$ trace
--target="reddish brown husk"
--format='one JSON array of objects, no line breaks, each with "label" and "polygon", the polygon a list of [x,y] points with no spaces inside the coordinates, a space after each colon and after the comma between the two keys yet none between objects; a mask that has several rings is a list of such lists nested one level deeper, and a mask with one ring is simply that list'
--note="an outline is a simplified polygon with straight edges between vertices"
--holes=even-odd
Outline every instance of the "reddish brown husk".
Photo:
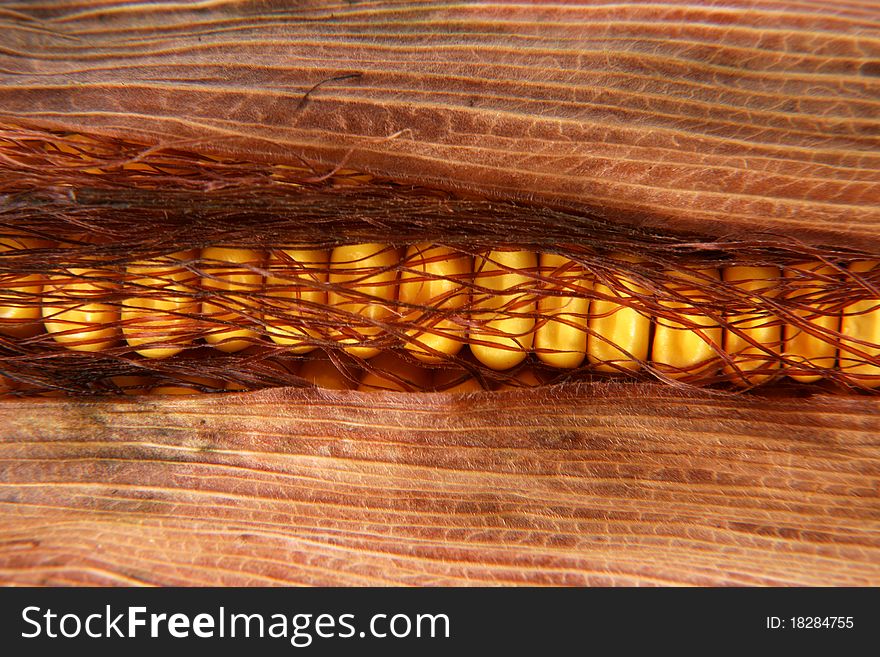
[{"label": "reddish brown husk", "polygon": [[[384,234],[404,242],[453,234],[478,240],[512,232],[505,213],[514,201],[529,229],[514,238],[535,245],[599,219],[664,235],[779,248],[831,247],[844,256],[880,253],[877,64],[870,51],[880,7],[842,4],[765,9],[731,3],[719,8],[680,4],[546,8],[497,4],[453,9],[402,5],[381,16],[376,9],[232,5],[164,12],[141,6],[15,6],[0,52],[0,189],[4,227],[81,220],[88,233],[147,206],[155,219],[168,207],[215,209],[232,239],[272,240],[271,234],[252,235],[242,217],[279,211],[272,198],[302,199],[302,182],[337,199],[344,169],[369,175],[354,182],[378,190],[416,185],[432,191],[434,214],[407,233],[396,193],[356,215],[364,232],[328,238],[329,220],[316,242]],[[275,391],[171,400],[14,399],[1,402],[0,579],[21,583],[595,583],[880,584],[880,530],[877,525],[880,417],[874,397],[820,396],[765,398],[642,385],[574,386],[469,396]],[[143,245],[165,239],[152,220],[128,227]],[[498,213],[459,214],[453,195]],[[80,158],[77,148],[117,162],[106,168]],[[72,152],[37,148],[60,140],[75,144]],[[641,237],[615,227],[628,247]]]}]

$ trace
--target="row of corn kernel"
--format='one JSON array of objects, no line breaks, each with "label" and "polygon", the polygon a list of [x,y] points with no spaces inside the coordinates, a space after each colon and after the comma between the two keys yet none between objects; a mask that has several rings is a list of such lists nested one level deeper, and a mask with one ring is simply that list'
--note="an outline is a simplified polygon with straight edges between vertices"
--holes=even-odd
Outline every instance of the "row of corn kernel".
[{"label": "row of corn kernel", "polygon": [[[127,342],[145,357],[164,358],[178,353],[201,334],[192,317],[199,312],[214,325],[204,338],[217,348],[233,353],[255,343],[261,331],[245,318],[262,314],[269,337],[296,352],[308,352],[320,334],[307,320],[295,325],[277,319],[292,314],[317,318],[328,307],[344,319],[330,334],[353,354],[366,359],[378,355],[380,348],[363,344],[384,335],[384,325],[393,319],[404,328],[404,345],[416,357],[433,364],[455,354],[467,342],[478,361],[497,371],[515,367],[532,351],[546,364],[560,368],[578,368],[586,358],[596,371],[632,371],[649,362],[658,372],[676,379],[710,371],[724,359],[724,372],[742,384],[753,385],[768,379],[783,357],[792,377],[806,382],[820,377],[815,368],[833,368],[838,347],[828,336],[838,332],[847,346],[840,349],[840,368],[869,385],[880,385],[880,368],[867,361],[880,353],[880,310],[872,299],[851,303],[840,316],[827,311],[830,304],[814,304],[796,312],[809,328],[776,321],[765,312],[728,313],[723,319],[699,313],[698,287],[719,279],[749,294],[771,296],[780,276],[779,268],[736,266],[688,273],[670,272],[670,290],[685,300],[661,302],[676,313],[681,321],[661,317],[652,316],[625,303],[625,297],[646,293],[635,282],[621,277],[614,286],[588,277],[583,267],[561,255],[502,249],[474,258],[449,248],[425,243],[409,247],[405,254],[383,243],[350,245],[327,251],[303,249],[274,250],[267,263],[259,250],[215,246],[127,266],[128,285],[144,291],[117,304],[92,300],[118,287],[107,272],[85,268],[69,269],[69,276],[21,275],[3,285],[5,300],[0,296],[0,332],[22,336],[21,327],[41,316],[46,331],[71,350],[99,351],[116,345],[120,329]],[[785,276],[830,275],[826,265],[805,263],[787,268]],[[1,250],[36,248],[34,239],[3,237]],[[199,302],[191,292],[200,282],[202,290],[220,290],[224,293]],[[867,272],[877,264],[863,261],[850,266],[852,272]],[[536,273],[551,293],[535,295]],[[15,301],[43,294],[42,306]],[[801,289],[805,296],[821,291],[821,284]],[[261,303],[251,293],[268,290]],[[199,260],[200,276],[187,263]]]}]

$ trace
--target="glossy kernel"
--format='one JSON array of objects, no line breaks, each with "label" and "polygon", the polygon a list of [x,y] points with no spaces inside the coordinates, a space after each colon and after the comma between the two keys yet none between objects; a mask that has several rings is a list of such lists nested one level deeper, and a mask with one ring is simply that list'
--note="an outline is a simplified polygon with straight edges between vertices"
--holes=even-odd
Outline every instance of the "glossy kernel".
[{"label": "glossy kernel", "polygon": [[272,307],[281,311],[284,315],[273,315],[271,310],[266,310],[265,319],[270,338],[277,344],[287,346],[292,353],[306,353],[315,349],[316,345],[311,340],[323,338],[321,331],[316,328],[308,328],[285,321],[284,316],[302,318],[304,324],[320,316],[320,308],[327,305],[327,292],[324,287],[328,278],[329,251],[323,250],[294,249],[281,249],[270,252],[268,270],[279,275],[266,277],[266,295],[272,298]]},{"label": "glossy kernel", "polygon": [[420,327],[406,332],[407,339],[403,346],[420,360],[430,363],[441,363],[445,357],[457,355],[466,340],[466,327],[462,322],[444,318],[443,314],[466,306],[470,300],[470,293],[464,282],[468,276],[472,275],[473,265],[471,258],[448,247],[422,243],[407,248],[399,286],[399,300],[404,303],[427,307],[429,311],[419,309],[411,311],[404,307],[401,312],[407,313],[405,321]]},{"label": "glossy kernel", "polygon": [[[649,316],[634,308],[612,300],[596,298],[591,302],[590,311],[589,328],[591,333],[588,339],[588,356],[593,369],[603,372],[637,371],[648,357],[651,320]],[[598,294],[625,299],[634,296],[628,292],[644,292],[629,278],[621,277],[620,282],[625,290],[613,290],[603,283],[596,281],[594,288]],[[638,259],[622,254],[615,254],[614,259],[624,262],[639,263]]]},{"label": "glossy kernel", "polygon": [[137,353],[149,358],[168,358],[179,353],[194,340],[198,330],[198,321],[193,317],[199,310],[199,302],[185,293],[193,293],[199,276],[183,264],[196,258],[196,249],[176,253],[150,262],[137,262],[128,266],[126,272],[130,279],[127,283],[136,294],[123,300],[121,315],[123,334],[128,344],[136,349]]},{"label": "glossy kernel", "polygon": [[[41,306],[38,300],[42,294],[45,278],[42,274],[0,274],[0,334],[18,338],[24,338],[36,335],[43,331]],[[8,257],[19,251],[46,247],[50,244],[43,240],[22,236],[5,234],[0,236],[0,258]]]},{"label": "glossy kernel", "polygon": [[[873,388],[880,386],[880,366],[867,362],[865,357],[880,357],[880,298],[868,298],[851,303],[844,307],[841,320],[840,369],[849,377],[853,377],[862,385]],[[859,261],[851,264],[849,270],[854,273],[865,274],[880,267],[880,261]],[[856,349],[860,354],[854,353]]]},{"label": "glossy kernel", "polygon": [[[666,376],[679,379],[717,372],[720,363],[719,351],[723,341],[723,330],[717,320],[704,313],[684,312],[682,316],[686,323],[658,316],[656,320],[651,359],[655,367]],[[668,286],[671,295],[684,296],[689,301],[662,301],[662,305],[675,311],[698,310],[707,295],[696,290],[695,285],[711,285],[711,281],[720,281],[720,275],[717,269],[703,269],[692,274],[679,271],[668,272],[670,282]]]},{"label": "glossy kernel", "polygon": [[373,323],[392,319],[397,293],[399,254],[396,249],[384,244],[367,243],[337,247],[331,252],[330,284],[341,286],[342,290],[330,290],[328,294],[328,305],[340,312],[339,322],[342,327],[336,334],[336,339],[346,345],[355,345],[346,347],[346,352],[364,359],[373,357],[380,352],[380,348],[357,346],[382,334],[383,328]]},{"label": "glossy kernel", "polygon": [[491,251],[486,256],[477,256],[474,267],[476,285],[487,289],[488,293],[474,290],[473,315],[474,323],[469,332],[470,350],[477,359],[486,366],[496,370],[508,369],[521,363],[532,349],[534,338],[535,316],[537,305],[534,290],[536,283],[534,276],[529,274],[536,272],[538,263],[537,254],[527,251]]},{"label": "glossy kernel", "polygon": [[[830,314],[828,310],[834,306],[828,303],[820,304],[809,300],[827,289],[827,284],[819,284],[799,285],[788,294],[788,298],[794,300],[802,299],[809,308],[797,309],[793,311],[801,320],[809,324],[819,335],[815,335],[801,327],[787,322],[784,327],[784,356],[790,361],[803,364],[808,367],[831,369],[836,363],[837,341],[828,335],[828,331],[835,332],[839,330],[841,321],[839,313]],[[800,276],[805,275],[809,278],[816,275],[832,276],[837,272],[834,268],[819,262],[804,262],[789,266],[785,271],[785,277],[796,282]],[[802,382],[813,382],[821,379],[823,375],[816,373],[806,373],[795,366],[791,366],[786,374],[793,379]]]},{"label": "glossy kernel", "polygon": [[[775,370],[779,368],[778,356],[781,350],[782,336],[782,327],[774,316],[763,313],[732,313],[727,316],[727,327],[724,331],[724,350],[733,360],[734,366],[725,364],[724,373],[733,376],[735,384],[742,386],[758,385],[774,377],[773,373],[763,373],[767,370]],[[734,266],[724,268],[722,272],[723,280],[734,285],[743,291],[756,293],[769,298],[775,297],[780,271],[776,266]],[[759,369],[762,373],[754,373]]]},{"label": "glossy kernel", "polygon": [[109,349],[117,344],[120,336],[120,310],[118,305],[102,300],[119,291],[121,286],[113,280],[115,276],[114,272],[100,269],[70,268],[66,273],[52,276],[44,287],[42,314],[46,331],[59,343],[71,350],[93,352]]},{"label": "glossy kernel", "polygon": [[[553,283],[542,283],[543,288],[556,294],[542,294],[538,301],[537,312],[541,320],[535,333],[534,349],[538,358],[546,364],[559,368],[576,368],[582,363],[586,355],[588,338],[587,327],[590,299],[582,294],[593,287],[582,266],[563,256],[543,252],[538,259],[543,278],[553,279]],[[571,289],[581,289],[577,294],[562,294]]]},{"label": "glossy kernel", "polygon": [[[203,289],[223,291],[222,304],[204,300],[202,304],[202,312],[211,328],[205,339],[207,343],[224,352],[237,352],[255,344],[259,337],[258,331],[251,327],[258,312],[257,302],[247,293],[262,292],[263,276],[248,267],[262,267],[264,254],[256,250],[226,247],[207,247],[201,253],[203,275],[201,281]],[[226,323],[238,324],[236,328],[220,328]]]}]

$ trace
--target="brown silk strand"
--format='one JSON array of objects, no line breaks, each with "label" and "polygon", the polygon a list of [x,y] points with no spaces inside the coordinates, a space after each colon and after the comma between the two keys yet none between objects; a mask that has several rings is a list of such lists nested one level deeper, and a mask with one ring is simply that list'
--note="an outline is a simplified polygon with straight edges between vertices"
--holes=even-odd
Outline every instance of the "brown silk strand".
[{"label": "brown silk strand", "polygon": [[[765,326],[792,325],[828,343],[840,344],[841,332],[818,325],[816,318],[838,316],[854,302],[880,297],[880,269],[857,274],[847,268],[871,254],[805,245],[789,239],[717,240],[621,228],[592,217],[514,204],[488,203],[362,180],[353,172],[342,176],[354,185],[328,180],[291,189],[273,184],[262,190],[261,199],[236,207],[237,187],[224,192],[180,191],[158,195],[140,190],[89,190],[77,194],[76,205],[55,189],[46,193],[46,203],[9,204],[0,213],[0,240],[25,236],[51,242],[50,246],[7,250],[0,255],[0,279],[8,283],[35,272],[54,285],[38,293],[5,291],[3,300],[23,307],[72,303],[63,285],[88,283],[90,291],[74,301],[121,309],[133,299],[162,299],[170,295],[193,302],[188,312],[168,311],[162,321],[185,320],[192,326],[185,341],[164,335],[162,322],[123,318],[101,329],[135,330],[158,345],[181,341],[180,354],[167,359],[143,358],[121,338],[108,348],[76,353],[43,331],[23,338],[0,335],[0,370],[20,395],[54,391],[82,394],[135,391],[175,382],[199,391],[234,390],[310,384],[294,372],[306,357],[270,339],[273,325],[281,324],[301,336],[301,345],[344,356],[339,332],[370,348],[398,351],[405,362],[432,370],[454,370],[473,376],[484,385],[527,385],[520,375],[524,368],[537,372],[544,383],[596,378],[595,363],[564,371],[542,365],[532,356],[522,367],[500,372],[470,358],[467,350],[454,355],[435,353],[440,363],[424,364],[400,349],[418,328],[422,335],[438,332],[442,319],[481,337],[458,338],[473,345],[499,334],[477,313],[476,301],[502,292],[512,300],[494,312],[496,317],[534,316],[537,331],[549,318],[525,307],[543,297],[562,296],[611,301],[691,330],[705,330],[701,317],[745,339],[764,361],[748,375],[781,378],[794,364],[777,345],[756,344],[735,318],[745,313]],[[344,243],[387,241],[400,248],[426,236],[468,258],[498,247],[558,254],[581,266],[587,279],[606,286],[607,292],[581,286],[570,274],[540,268],[517,272],[527,277],[520,287],[497,291],[485,275],[453,277],[470,300],[454,309],[401,301],[393,290],[382,299],[356,283],[329,283],[327,266],[309,269],[324,280],[304,279],[300,271],[266,261],[232,266],[199,257],[200,249],[220,246],[276,253],[282,248],[325,250]],[[741,376],[734,357],[709,339],[718,366],[671,373],[624,350],[625,357],[640,361],[636,377],[655,377],[677,386],[727,384]],[[827,264],[825,271],[798,271],[796,277],[781,276],[758,294],[698,273],[701,269],[739,266],[792,268],[807,260]],[[385,305],[388,312],[379,318],[363,317],[343,306],[281,297],[294,290],[342,294],[350,302]],[[854,377],[826,362],[797,364],[804,372],[851,389],[871,388],[871,377]],[[347,263],[361,280],[390,270],[394,276],[383,285],[395,288],[403,272],[424,284],[431,279],[397,259],[390,268]],[[227,354],[205,346],[204,337],[243,327],[250,329],[249,348]],[[258,275],[264,283],[255,288],[228,290],[215,285],[226,269]],[[426,389],[378,366],[355,355],[356,369],[386,376],[412,390]],[[869,343],[848,342],[850,357],[867,364],[880,364]],[[563,317],[563,323],[582,326],[592,340],[604,340],[587,326],[587,314]],[[134,262],[161,272],[147,279],[126,269]],[[172,277],[188,275],[187,284],[171,288]],[[214,312],[206,313],[198,302],[210,299]],[[143,377],[120,387],[118,377]],[[191,253],[186,259],[169,260],[170,253]],[[610,363],[620,375],[635,375]],[[84,330],[82,342],[96,341]],[[80,336],[75,323],[67,332]]]}]

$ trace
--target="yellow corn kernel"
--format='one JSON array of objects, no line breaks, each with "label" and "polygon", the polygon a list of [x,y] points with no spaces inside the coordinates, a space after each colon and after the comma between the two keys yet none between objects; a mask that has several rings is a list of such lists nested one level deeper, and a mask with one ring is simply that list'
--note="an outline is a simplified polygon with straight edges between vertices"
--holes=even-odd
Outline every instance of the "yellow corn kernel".
[{"label": "yellow corn kernel", "polygon": [[[0,333],[11,337],[22,338],[34,336],[43,331],[40,301],[44,283],[44,276],[40,274],[0,274]],[[0,236],[0,254],[6,253],[10,255],[16,251],[40,248],[48,246],[49,242],[29,237],[5,234]],[[0,256],[1,264],[4,256]]]},{"label": "yellow corn kernel", "polygon": [[320,388],[339,390],[349,390],[356,388],[357,374],[355,367],[346,364],[347,373],[338,368],[326,354],[321,353],[309,355],[302,363],[298,372],[298,376]]},{"label": "yellow corn kernel", "polygon": [[[837,339],[826,332],[830,331],[835,332],[839,330],[841,320],[838,313],[829,314],[829,310],[834,304],[820,304],[810,303],[810,299],[822,294],[827,288],[827,284],[818,283],[809,285],[799,285],[789,293],[789,299],[800,300],[817,310],[805,309],[796,309],[792,312],[816,329],[823,337],[812,334],[798,326],[787,323],[784,327],[784,355],[788,360],[814,367],[829,369],[834,367],[837,349]],[[815,274],[823,276],[832,276],[837,272],[834,268],[819,262],[804,262],[789,266],[785,271],[785,278],[796,279],[801,276]],[[809,369],[790,366],[788,376],[796,381],[805,382],[812,382],[822,379],[822,374],[809,373]]]},{"label": "yellow corn kernel", "polygon": [[263,266],[263,254],[258,250],[224,247],[203,248],[201,254],[203,275],[201,282],[203,288],[223,291],[222,304],[202,301],[202,311],[210,324],[213,319],[218,326],[227,323],[239,324],[240,328],[219,329],[215,327],[204,337],[207,343],[225,352],[237,352],[255,344],[259,336],[255,329],[248,327],[257,313],[257,302],[249,297],[249,293],[259,293],[262,289],[262,275],[248,268]]},{"label": "yellow corn kernel", "polygon": [[[880,387],[880,366],[867,362],[864,356],[873,357],[880,356],[880,298],[871,298],[854,302],[843,307],[840,332],[842,336],[840,348],[840,370],[850,377],[867,387]],[[863,261],[852,263],[849,268],[851,272],[862,274],[880,267],[880,261]],[[858,355],[855,351],[860,352],[865,355]],[[863,341],[866,345],[854,340]]]},{"label": "yellow corn kernel", "polygon": [[120,310],[117,304],[93,300],[119,291],[120,285],[112,280],[119,277],[112,271],[87,268],[70,268],[63,274],[50,276],[44,288],[42,311],[45,329],[60,344],[73,351],[99,351],[111,348],[117,343],[120,335]]},{"label": "yellow corn kernel", "polygon": [[[712,371],[716,373],[720,363],[719,351],[722,347],[723,331],[719,323],[707,315],[687,312],[680,315],[687,322],[681,322],[657,316],[656,320],[651,359],[655,367],[666,376],[678,379],[692,377]],[[707,294],[698,292],[694,285],[710,285],[706,278],[719,282],[721,276],[716,268],[698,270],[693,274],[680,271],[668,271],[670,282],[667,287],[672,295],[686,297],[690,301],[661,301],[663,306],[677,311],[698,309],[707,299]]]},{"label": "yellow corn kernel", "polygon": [[270,298],[282,300],[274,305],[281,311],[282,316],[273,317],[266,313],[265,320],[270,337],[275,343],[292,347],[288,350],[294,353],[306,353],[315,349],[317,345],[309,344],[309,339],[323,337],[319,329],[296,326],[285,320],[284,316],[290,317],[313,318],[317,315],[316,307],[327,305],[327,292],[323,286],[327,281],[327,270],[329,259],[329,252],[324,250],[294,249],[272,250],[268,262],[268,270],[280,276],[268,276],[266,280],[266,293]]},{"label": "yellow corn kernel", "polygon": [[357,390],[362,392],[393,391],[401,392],[426,390],[431,387],[431,373],[426,369],[405,360],[400,356],[390,351],[385,351],[371,360],[369,366],[377,371],[365,371]]},{"label": "yellow corn kernel", "polygon": [[407,332],[408,339],[403,346],[423,362],[438,363],[443,361],[443,356],[454,356],[459,352],[465,341],[466,329],[463,324],[444,318],[444,314],[467,305],[471,295],[465,284],[465,277],[472,275],[473,266],[471,257],[447,247],[425,243],[408,247],[399,286],[399,300],[403,303],[429,307],[437,313],[417,309],[412,311],[402,307],[402,312],[407,313],[406,321],[420,328]]},{"label": "yellow corn kernel", "polygon": [[[567,290],[569,294],[541,295],[537,307],[539,317],[543,320],[535,331],[534,348],[538,358],[549,365],[559,368],[577,368],[586,357],[587,343],[587,325],[590,300],[581,290],[590,290],[592,286],[582,266],[563,256],[543,252],[539,258],[542,277],[553,279],[552,283],[542,283],[543,288],[559,293]],[[571,290],[580,288],[576,294],[571,294]]]},{"label": "yellow corn kernel", "polygon": [[[336,247],[332,250],[329,280],[330,284],[342,286],[345,290],[331,290],[328,294],[328,305],[343,313],[348,313],[356,317],[340,316],[339,323],[346,325],[336,335],[337,341],[347,345],[357,345],[383,333],[383,329],[371,322],[391,319],[397,295],[397,269],[400,259],[398,251],[388,245],[372,243]],[[345,349],[350,354],[366,359],[377,355],[381,349],[372,347],[350,346]]]},{"label": "yellow corn kernel", "polygon": [[[760,374],[751,374],[757,370],[765,371],[779,369],[779,360],[773,357],[781,352],[782,327],[774,317],[765,312],[732,314],[727,317],[728,326],[724,331],[724,350],[733,360],[735,366],[725,365],[724,370],[725,374],[732,375],[736,384],[742,386],[758,385],[773,377],[772,373]],[[745,291],[758,293],[765,297],[775,297],[780,273],[778,267],[733,266],[724,268],[722,272],[723,280]],[[760,299],[755,296],[755,304],[760,303]],[[747,338],[761,346],[754,346]]]},{"label": "yellow corn kernel", "polygon": [[[641,366],[640,361],[646,361],[648,357],[651,319],[648,315],[615,301],[594,298],[590,306],[590,315],[588,324],[590,331],[587,350],[589,361],[596,371],[606,372],[637,371]],[[621,277],[619,281],[626,290],[613,289],[598,281],[594,282],[594,289],[597,293],[622,299],[633,297],[627,291],[641,294],[645,291],[628,278]],[[624,254],[615,254],[613,259],[624,262],[639,263],[640,259]]]},{"label": "yellow corn kernel", "polygon": [[[488,289],[488,294],[475,290],[473,294],[473,319],[480,325],[473,325],[469,330],[470,350],[481,363],[495,370],[503,370],[516,366],[526,358],[533,345],[537,303],[533,288],[537,285],[534,276],[524,272],[537,272],[538,259],[536,253],[525,251],[496,251],[476,257],[474,269],[476,286]],[[478,344],[476,340],[488,344]]]},{"label": "yellow corn kernel", "polygon": [[130,346],[136,348],[136,352],[148,358],[167,358],[179,353],[194,340],[198,328],[197,320],[191,317],[199,311],[199,302],[190,296],[184,296],[188,292],[192,293],[199,276],[181,264],[197,258],[197,250],[188,250],[147,262],[136,262],[128,266],[126,272],[131,279],[128,283],[138,295],[124,299],[121,314],[123,335]]}]

